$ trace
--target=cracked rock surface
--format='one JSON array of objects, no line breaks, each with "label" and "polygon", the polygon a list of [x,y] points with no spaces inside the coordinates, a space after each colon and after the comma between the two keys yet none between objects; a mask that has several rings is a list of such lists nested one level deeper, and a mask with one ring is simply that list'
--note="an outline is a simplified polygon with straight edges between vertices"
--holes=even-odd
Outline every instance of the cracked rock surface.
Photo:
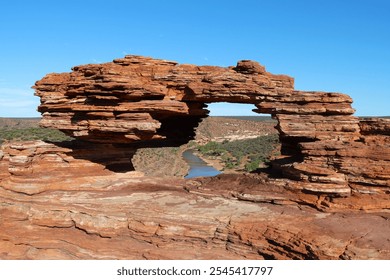
[{"label": "cracked rock surface", "polygon": [[[310,202],[310,197],[298,197],[293,193],[281,195],[268,193],[268,200],[238,199],[232,193],[251,194],[250,188],[243,187],[243,180],[238,176],[235,181],[231,175],[229,193],[210,189],[216,183],[209,179],[208,183],[201,180],[193,181],[174,178],[112,178],[110,183],[100,188],[95,187],[94,180],[81,191],[59,187],[34,194],[26,194],[0,188],[0,259],[7,259],[390,259],[390,213],[384,210],[367,211],[357,210],[341,211],[323,211]],[[249,181],[260,180],[254,175],[245,182],[249,187]]]}]

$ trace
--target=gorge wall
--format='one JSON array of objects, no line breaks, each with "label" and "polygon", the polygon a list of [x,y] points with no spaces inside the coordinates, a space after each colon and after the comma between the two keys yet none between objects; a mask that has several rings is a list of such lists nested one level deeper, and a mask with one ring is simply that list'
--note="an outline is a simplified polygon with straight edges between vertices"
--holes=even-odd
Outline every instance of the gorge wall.
[{"label": "gorge wall", "polygon": [[[385,119],[372,119],[361,121],[353,115],[352,100],[348,95],[337,93],[294,90],[294,81],[290,76],[269,74],[258,62],[245,60],[239,61],[235,67],[197,66],[138,56],[127,56],[122,59],[117,59],[110,63],[76,66],[71,73],[49,74],[35,84],[36,95],[42,99],[39,109],[43,117],[41,125],[45,127],[56,128],[79,140],[95,143],[95,150],[107,151],[106,146],[98,147],[97,143],[120,146],[128,152],[139,147],[168,146],[177,146],[187,142],[194,137],[194,131],[201,119],[207,117],[206,103],[217,102],[247,103],[256,105],[256,112],[270,114],[278,121],[277,127],[282,145],[281,156],[272,162],[272,168],[280,172],[287,187],[300,189],[308,192],[333,194],[345,196],[354,191],[366,193],[388,193],[390,189],[390,121]],[[123,160],[124,164],[128,164],[128,160]]]}]

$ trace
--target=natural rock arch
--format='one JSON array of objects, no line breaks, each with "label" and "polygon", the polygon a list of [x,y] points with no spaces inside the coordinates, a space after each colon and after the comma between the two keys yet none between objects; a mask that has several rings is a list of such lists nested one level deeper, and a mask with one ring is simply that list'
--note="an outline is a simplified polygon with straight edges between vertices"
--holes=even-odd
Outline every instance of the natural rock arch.
[{"label": "natural rock arch", "polygon": [[337,93],[294,90],[294,79],[285,75],[275,75],[268,72],[257,62],[245,60],[239,61],[235,67],[197,66],[138,56],[127,56],[122,59],[117,59],[110,63],[75,66],[72,73],[50,74],[35,84],[36,95],[42,99],[38,110],[42,113],[41,126],[59,129],[78,139],[94,143],[98,150],[99,145],[116,145],[129,152],[133,147],[151,146],[178,145],[188,142],[194,135],[195,128],[201,120],[209,114],[204,103],[219,102],[248,103],[257,106],[256,112],[270,114],[276,119],[282,147],[281,156],[272,163],[272,168],[279,169],[286,179],[282,182],[288,187],[316,193],[347,195],[352,191],[382,193],[390,191],[390,121],[383,119],[372,119],[361,121],[353,115],[352,100],[348,95]]}]

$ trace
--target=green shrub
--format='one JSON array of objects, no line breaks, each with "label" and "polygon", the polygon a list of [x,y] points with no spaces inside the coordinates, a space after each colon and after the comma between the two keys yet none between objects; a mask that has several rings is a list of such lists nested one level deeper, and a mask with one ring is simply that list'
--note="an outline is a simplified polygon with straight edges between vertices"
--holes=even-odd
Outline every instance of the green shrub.
[{"label": "green shrub", "polygon": [[53,142],[57,142],[66,141],[72,139],[60,131],[59,130],[44,128],[38,128],[35,127],[31,128],[0,128],[0,141],[2,142],[6,140],[10,141],[11,140],[20,140],[24,141],[35,140],[40,140]]},{"label": "green shrub", "polygon": [[203,154],[213,156],[221,156],[224,152],[225,151],[220,143],[212,141],[204,145],[198,147],[199,151]]},{"label": "green shrub", "polygon": [[204,145],[198,146],[198,150],[204,155],[209,156],[220,156],[226,168],[234,168],[239,166],[243,163],[245,163],[245,170],[250,172],[258,168],[261,163],[268,161],[279,142],[278,139],[278,135],[270,135],[257,137],[257,138],[233,141],[229,142],[225,140],[221,143],[211,141]]}]

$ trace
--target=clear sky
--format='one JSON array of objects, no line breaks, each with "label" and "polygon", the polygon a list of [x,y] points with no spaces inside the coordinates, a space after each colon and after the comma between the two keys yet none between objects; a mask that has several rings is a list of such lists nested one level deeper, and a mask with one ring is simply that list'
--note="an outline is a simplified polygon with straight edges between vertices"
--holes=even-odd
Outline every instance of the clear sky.
[{"label": "clear sky", "polygon": [[[357,115],[390,115],[390,0],[384,0],[215,0],[195,0],[165,1],[139,0],[65,0],[35,1],[2,0],[0,4],[0,117],[37,117],[36,108],[40,99],[33,96],[32,85],[46,74],[53,72],[69,72],[72,66],[90,63],[108,62],[128,54],[135,54],[173,60],[183,63],[226,66],[235,65],[238,60],[247,59],[259,61],[269,71],[276,74],[286,74],[295,77],[295,88],[303,90],[320,90],[346,93],[353,97]],[[218,103],[211,109],[214,115],[249,114],[251,109]]]}]

